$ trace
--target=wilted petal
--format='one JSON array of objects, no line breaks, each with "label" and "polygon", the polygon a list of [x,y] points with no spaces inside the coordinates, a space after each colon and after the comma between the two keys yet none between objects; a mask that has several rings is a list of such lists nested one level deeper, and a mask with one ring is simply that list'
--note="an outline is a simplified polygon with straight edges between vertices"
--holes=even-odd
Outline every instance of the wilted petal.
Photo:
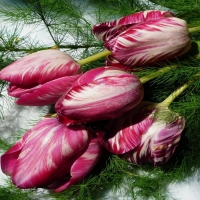
[{"label": "wilted petal", "polygon": [[97,38],[104,41],[108,41],[115,37],[121,33],[127,30],[130,26],[135,25],[139,23],[150,21],[153,21],[162,18],[168,17],[172,17],[175,15],[174,14],[168,11],[152,10],[145,10],[147,11],[143,11],[139,12],[126,16],[114,21],[106,22],[101,23],[94,26],[93,28],[93,32]]},{"label": "wilted petal", "polygon": [[[140,102],[143,97],[143,87],[139,79],[135,75],[131,74],[121,71],[121,75],[118,74],[101,78],[96,79],[86,84],[80,86],[76,86],[69,90],[67,94],[62,97],[56,104],[55,108],[58,114],[58,117],[64,115],[66,124],[80,123],[81,122],[93,121],[107,119],[116,117],[135,106]],[[69,123],[67,121],[68,118]],[[76,81],[79,82],[79,80]]]},{"label": "wilted petal", "polygon": [[164,18],[146,23],[142,23],[131,27],[116,37],[109,41],[105,43],[105,47],[109,49],[112,53],[112,56],[121,63],[128,66],[133,66],[135,67],[162,60],[167,59],[178,56],[186,52],[190,49],[191,45],[187,24],[185,21],[174,17],[170,18]]},{"label": "wilted petal", "polygon": [[36,124],[32,129],[24,144],[21,152],[16,162],[12,175],[12,180],[15,185],[20,188],[24,188],[41,187],[51,183],[56,177],[55,176],[57,169],[59,169],[65,161],[73,156],[78,152],[86,148],[89,143],[87,130],[82,126],[74,126],[70,128],[58,123],[57,118],[45,118]]},{"label": "wilted petal", "polygon": [[42,50],[44,51],[39,51],[35,53],[30,54],[18,60],[6,67],[0,71],[0,79],[5,80],[12,83],[17,86],[24,85],[28,86],[33,87],[39,84],[42,84],[47,82],[61,77],[75,75],[80,74],[81,70],[80,65],[70,56],[66,53],[59,50]]},{"label": "wilted petal", "polygon": [[97,138],[93,139],[92,139],[87,149],[74,163],[71,168],[71,174],[70,172],[71,177],[69,181],[63,182],[62,179],[59,183],[59,181],[55,184],[54,185],[54,189],[52,189],[56,192],[60,192],[62,191],[71,185],[78,183],[80,181],[92,170],[99,160],[101,156],[102,151],[102,147],[100,143],[98,142]]},{"label": "wilted petal", "polygon": [[56,80],[51,81],[39,86],[32,89],[33,90],[29,89],[19,88],[15,87],[15,91],[13,88],[9,90],[9,95],[12,96],[16,95],[16,93],[18,94],[18,98],[20,98],[15,102],[20,105],[35,106],[40,106],[52,104],[55,104],[58,99],[65,93],[70,89],[73,84],[81,75],[76,75],[74,76],[68,76],[56,79]]}]

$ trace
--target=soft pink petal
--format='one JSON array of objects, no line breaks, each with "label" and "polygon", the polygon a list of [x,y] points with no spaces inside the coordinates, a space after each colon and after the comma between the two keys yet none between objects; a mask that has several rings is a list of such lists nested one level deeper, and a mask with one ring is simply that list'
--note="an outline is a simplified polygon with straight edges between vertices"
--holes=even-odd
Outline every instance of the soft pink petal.
[{"label": "soft pink petal", "polygon": [[[51,104],[55,104],[60,97],[64,94],[71,88],[73,84],[81,75],[76,75],[74,76],[68,76],[56,79],[56,80],[51,81],[44,84],[39,87],[35,88],[36,89],[32,91],[29,89],[25,90],[20,88],[17,88],[18,96],[21,91],[21,94],[16,102],[16,103],[20,105],[33,106],[42,106]],[[16,93],[16,89],[11,92],[9,92],[9,94],[11,97],[14,91],[15,94]]]},{"label": "soft pink petal", "polygon": [[168,11],[152,10],[145,10],[147,11],[143,11],[136,13],[120,18],[120,19],[108,22],[104,22],[96,25],[93,27],[93,32],[97,38],[104,41],[108,41],[112,39],[129,28],[130,26],[138,24],[143,22],[152,21],[162,18],[175,16],[174,14]]},{"label": "soft pink petal", "polygon": [[185,126],[185,119],[182,117],[178,115],[175,115],[172,123],[166,124],[166,127],[162,130],[159,133],[154,139],[154,143],[152,144],[151,149],[153,149],[152,153],[153,161],[155,166],[166,163],[171,157],[173,154],[179,143],[181,136],[181,134]]},{"label": "soft pink petal", "polygon": [[73,87],[65,96],[58,100],[55,106],[58,116],[62,115],[66,116],[69,120],[69,124],[77,123],[91,121],[101,120],[106,119],[113,118],[118,116],[137,105],[143,97],[143,87],[141,83],[138,78],[132,74],[125,73],[120,75],[106,77],[97,79],[97,80],[87,84],[80,86]]},{"label": "soft pink petal", "polygon": [[191,43],[187,26],[186,22],[184,20],[173,17],[169,18],[163,18],[156,21],[150,21],[147,23],[142,23],[131,27],[113,39],[105,43],[105,47],[111,51],[114,58],[121,63],[128,66],[133,66],[135,67],[170,58],[178,56],[188,51],[191,47]]},{"label": "soft pink petal", "polygon": [[81,70],[80,65],[70,56],[66,53],[59,50],[42,50],[44,51],[39,51],[35,53],[30,54],[16,61],[0,71],[0,79],[5,80],[12,83],[17,86],[24,85],[33,87],[39,84],[42,84],[47,82],[61,77],[75,75],[80,74]]},{"label": "soft pink petal", "polygon": [[45,118],[39,122],[31,129],[31,133],[26,139],[21,152],[16,162],[12,175],[12,180],[15,185],[20,188],[24,188],[41,187],[51,183],[55,179],[55,175],[57,171],[67,159],[69,159],[77,153],[87,147],[89,141],[88,138],[88,133],[84,126],[74,126],[70,127],[70,128],[59,123],[56,118]]},{"label": "soft pink petal", "polygon": [[92,170],[99,160],[101,156],[102,151],[102,147],[98,141],[96,137],[95,139],[92,139],[87,149],[74,163],[71,168],[71,176],[70,180],[64,183],[62,183],[62,185],[57,184],[57,187],[55,188],[54,189],[55,192],[60,192],[64,190],[71,185],[78,183],[80,181]]}]

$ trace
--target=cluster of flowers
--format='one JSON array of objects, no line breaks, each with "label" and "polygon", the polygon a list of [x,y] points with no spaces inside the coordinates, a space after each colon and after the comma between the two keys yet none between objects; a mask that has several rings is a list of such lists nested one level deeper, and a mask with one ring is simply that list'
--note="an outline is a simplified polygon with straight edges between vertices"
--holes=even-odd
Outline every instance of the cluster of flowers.
[{"label": "cluster of flowers", "polygon": [[[105,46],[112,54],[106,59],[105,66],[96,68],[83,73],[79,64],[69,55],[59,50],[44,50],[26,56],[16,61],[0,71],[0,79],[10,82],[8,90],[9,95],[18,98],[16,103],[20,105],[39,106],[55,104],[56,115],[44,118],[31,129],[5,153],[1,157],[1,167],[3,172],[12,177],[12,181],[18,188],[29,188],[38,187],[51,189],[52,191],[59,192],[83,179],[93,168],[98,162],[101,156],[103,148],[127,160],[138,164],[150,162],[156,166],[167,162],[176,148],[185,123],[183,117],[173,113],[169,121],[158,113],[163,113],[158,104],[142,101],[144,92],[142,83],[137,76],[124,70],[127,68],[131,69],[162,60],[181,55],[190,49],[190,39],[186,21],[175,17],[172,12],[156,10],[152,11],[145,11],[126,16],[116,21],[102,23],[94,26],[93,31],[97,38],[104,41]],[[102,121],[106,122],[104,129],[93,129],[88,123]],[[164,113],[171,113],[166,106]]]}]

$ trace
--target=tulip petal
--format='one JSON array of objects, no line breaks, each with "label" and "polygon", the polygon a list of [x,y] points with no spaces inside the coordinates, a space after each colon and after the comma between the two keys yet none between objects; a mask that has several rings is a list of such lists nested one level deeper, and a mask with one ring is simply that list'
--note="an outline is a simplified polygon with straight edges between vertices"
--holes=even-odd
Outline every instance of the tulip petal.
[{"label": "tulip petal", "polygon": [[132,109],[126,112],[122,115],[109,121],[107,125],[106,126],[105,134],[99,133],[97,133],[99,141],[106,149],[112,153],[117,154],[122,154],[136,148],[140,143],[142,138],[142,134],[146,132],[152,124],[153,120],[151,116],[146,118],[147,113],[143,112],[143,111],[142,107],[146,104],[143,102],[138,105]]},{"label": "tulip petal", "polygon": [[149,128],[142,136],[141,144],[135,149],[127,153],[125,153],[123,157],[129,161],[135,163],[139,164],[146,163],[151,162],[149,163],[154,163],[154,166],[157,166],[166,163],[170,158],[173,154],[177,146],[181,136],[181,134],[184,128],[185,124],[185,119],[178,114],[173,112],[169,110],[167,112],[166,110],[164,111],[166,115],[170,116],[170,122],[169,119],[163,119],[163,114],[159,116],[159,110],[156,114],[156,119],[154,116],[154,120],[152,124]]},{"label": "tulip petal", "polygon": [[25,142],[22,150],[16,162],[12,175],[12,180],[15,185],[20,188],[24,188],[41,187],[51,183],[56,177],[55,176],[57,169],[59,169],[65,161],[73,156],[78,152],[86,148],[89,143],[88,137],[88,133],[84,126],[78,126],[68,127],[58,123],[57,118],[45,118],[39,122],[32,128],[30,133]]},{"label": "tulip petal", "polygon": [[17,94],[19,98],[16,102],[16,103],[20,105],[33,106],[42,106],[51,104],[55,104],[58,99],[65,93],[70,89],[73,84],[81,75],[77,75],[73,76],[70,76],[59,78],[55,80],[46,83],[35,88],[32,89],[34,90],[28,89],[20,88],[15,87],[15,90],[13,87],[9,87],[9,96],[13,96]]},{"label": "tulip petal", "polygon": [[70,56],[66,53],[59,50],[42,50],[44,51],[39,51],[35,53],[30,54],[16,61],[0,71],[0,79],[5,80],[9,82],[11,82],[15,85],[20,87],[22,85],[33,87],[39,84],[42,84],[47,82],[61,77],[75,75],[80,74],[81,70],[80,65]]},{"label": "tulip petal", "polygon": [[[58,100],[55,106],[58,116],[66,116],[66,121],[67,125],[83,122],[101,120],[106,119],[113,118],[123,113],[137,105],[143,97],[143,87],[139,80],[135,75],[122,72],[124,74],[119,75],[100,78],[94,81],[84,85],[74,87],[68,91],[68,93]],[[70,119],[68,124],[67,119]]]},{"label": "tulip petal", "polygon": [[152,21],[162,18],[175,16],[174,14],[168,11],[152,10],[145,10],[147,11],[143,11],[139,12],[126,16],[114,21],[101,23],[102,24],[98,24],[93,27],[93,32],[97,38],[104,41],[108,41],[115,37],[121,33],[127,30],[130,26],[138,24],[143,22]]},{"label": "tulip petal", "polygon": [[25,87],[21,88],[23,87],[18,87],[11,83],[10,82],[8,89],[8,94],[13,97],[19,98],[21,96],[27,93],[31,93],[36,90],[40,88],[42,85],[38,85],[34,87],[28,88]]},{"label": "tulip petal", "polygon": [[105,43],[105,47],[109,49],[112,53],[112,56],[121,63],[128,66],[135,66],[135,67],[162,60],[167,59],[178,56],[186,52],[190,49],[191,45],[188,29],[185,21],[174,17],[170,18],[163,18],[156,21],[150,21],[147,23],[142,23],[131,27],[116,37],[109,41]]},{"label": "tulip petal", "polygon": [[83,74],[74,84],[73,86],[76,87],[74,86],[79,86],[87,84],[88,82],[92,82],[104,77],[112,77],[117,75],[126,74],[130,74],[128,73],[127,73],[121,69],[116,68],[112,66],[108,66],[104,67],[100,67],[92,69]]},{"label": "tulip petal", "polygon": [[122,65],[120,62],[115,59],[114,58],[112,55],[110,55],[106,58],[105,65],[106,66],[112,66],[112,67],[120,69],[125,71],[129,71],[129,72],[134,70],[131,68],[132,67]]},{"label": "tulip petal", "polygon": [[78,183],[80,181],[92,170],[99,160],[101,156],[102,151],[102,147],[98,141],[96,137],[95,139],[92,139],[87,149],[74,163],[71,168],[71,176],[70,180],[64,183],[62,182],[60,182],[63,185],[59,185],[59,181],[54,187],[53,191],[56,192],[60,192],[64,190],[71,185]]},{"label": "tulip petal", "polygon": [[28,136],[30,132],[27,132],[24,136],[11,147],[6,153],[1,156],[1,168],[2,172],[6,174],[11,176],[14,169],[14,167],[19,155],[21,152],[26,139]]}]

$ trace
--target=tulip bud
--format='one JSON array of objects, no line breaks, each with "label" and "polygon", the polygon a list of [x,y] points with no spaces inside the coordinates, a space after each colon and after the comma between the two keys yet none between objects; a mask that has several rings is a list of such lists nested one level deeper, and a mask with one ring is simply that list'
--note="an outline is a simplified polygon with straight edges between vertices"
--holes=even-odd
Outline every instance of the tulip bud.
[{"label": "tulip bud", "polygon": [[183,130],[185,125],[185,119],[178,114],[171,111],[166,107],[159,107],[158,104],[150,102],[141,102],[138,106],[118,117],[114,119],[110,120],[107,126],[105,135],[99,133],[98,136],[99,140],[103,146],[111,152],[117,154],[123,154],[119,156],[131,162],[139,164],[148,163],[154,163],[154,167],[155,166],[166,163],[170,158],[173,154],[178,144]]},{"label": "tulip bud", "polygon": [[75,184],[84,178],[92,169],[97,163],[101,155],[102,147],[92,133],[88,131],[83,125],[68,127],[58,122],[56,118],[45,118],[40,121],[31,129],[4,154],[1,157],[1,168],[4,173],[12,177],[12,182],[18,187],[24,189],[32,188],[36,187],[49,188],[57,192],[62,191],[71,185]]},{"label": "tulip bud", "polygon": [[26,56],[16,61],[0,71],[0,79],[10,82],[8,93],[11,96],[19,99],[15,102],[20,105],[39,106],[53,104],[66,92],[82,73],[80,66],[73,58],[64,52],[57,50],[43,50]]},{"label": "tulip bud", "polygon": [[99,39],[105,41],[104,46],[113,53],[109,57],[108,63],[111,64],[113,59],[115,64],[116,60],[124,65],[135,67],[134,68],[143,66],[160,61],[161,61],[179,56],[187,52],[191,48],[191,43],[188,30],[186,21],[175,17],[173,13],[166,11],[151,10],[147,11],[144,11],[127,16],[123,17],[120,19],[110,22],[105,22],[94,26],[93,32]]},{"label": "tulip bud", "polygon": [[70,90],[59,99],[55,106],[55,111],[56,109],[58,115],[58,119],[63,123],[68,125],[80,123],[84,122],[88,122],[107,119],[114,118],[118,116],[137,105],[143,97],[143,87],[138,77],[135,76],[119,69],[116,69],[112,67],[102,67],[100,68],[96,68],[85,73],[76,81]]}]

